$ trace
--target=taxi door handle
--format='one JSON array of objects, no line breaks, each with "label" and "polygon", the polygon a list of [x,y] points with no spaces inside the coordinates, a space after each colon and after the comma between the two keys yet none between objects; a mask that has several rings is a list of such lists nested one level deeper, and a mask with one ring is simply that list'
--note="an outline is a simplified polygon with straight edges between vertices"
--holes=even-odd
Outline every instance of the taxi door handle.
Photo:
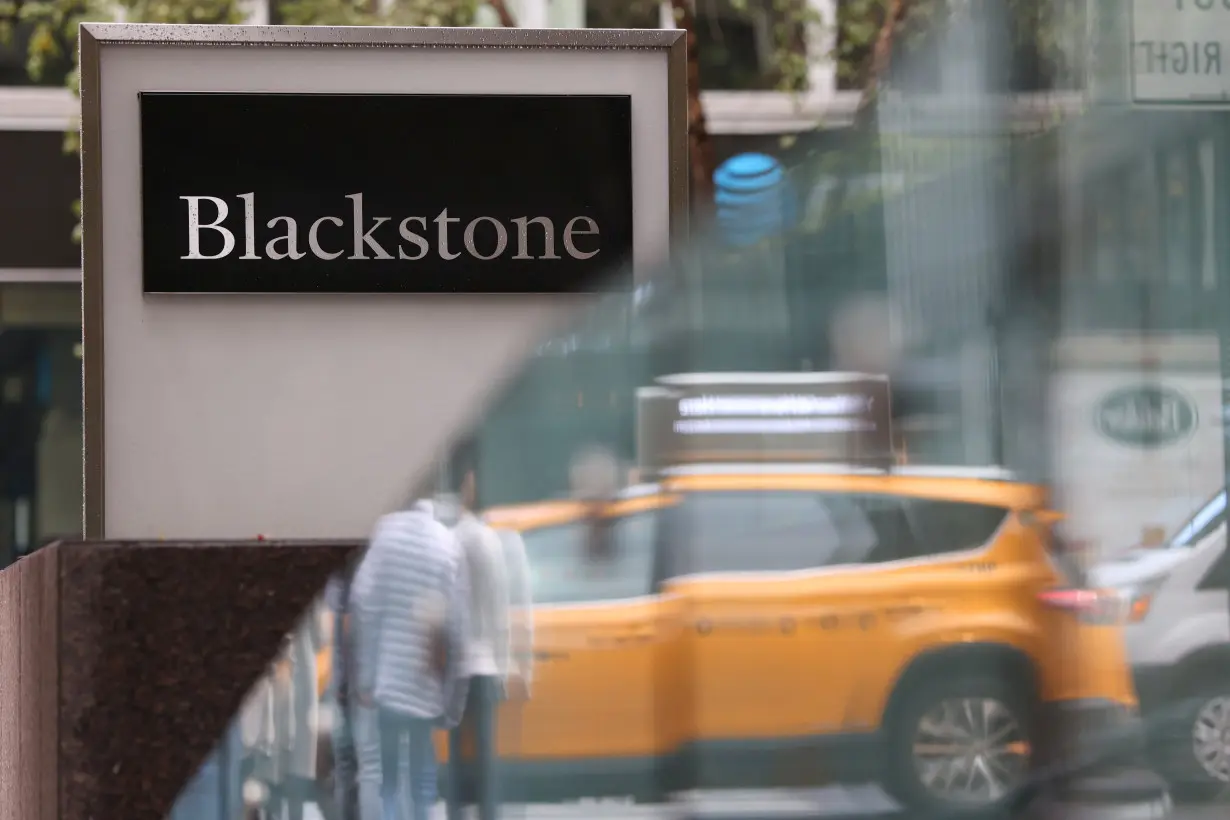
[{"label": "taxi door handle", "polygon": [[590,634],[592,640],[604,643],[609,642],[619,643],[650,640],[659,632],[651,625],[595,630]]},{"label": "taxi door handle", "polygon": [[647,637],[656,634],[656,629],[650,625],[645,627],[603,630],[596,630],[594,634],[598,636],[615,638],[618,637]]}]

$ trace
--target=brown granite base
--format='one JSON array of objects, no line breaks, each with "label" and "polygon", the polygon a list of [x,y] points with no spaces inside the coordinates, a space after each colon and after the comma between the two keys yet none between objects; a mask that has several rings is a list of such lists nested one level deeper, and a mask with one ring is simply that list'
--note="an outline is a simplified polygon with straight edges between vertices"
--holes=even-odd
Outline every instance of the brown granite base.
[{"label": "brown granite base", "polygon": [[57,568],[55,560],[39,556],[20,561],[0,574],[0,817],[4,820],[58,820],[58,801],[56,650],[58,645]]},{"label": "brown granite base", "polygon": [[206,757],[254,683],[331,574],[358,552],[358,542],[200,542],[75,542],[48,547],[0,573],[0,820],[164,820],[180,789]]}]

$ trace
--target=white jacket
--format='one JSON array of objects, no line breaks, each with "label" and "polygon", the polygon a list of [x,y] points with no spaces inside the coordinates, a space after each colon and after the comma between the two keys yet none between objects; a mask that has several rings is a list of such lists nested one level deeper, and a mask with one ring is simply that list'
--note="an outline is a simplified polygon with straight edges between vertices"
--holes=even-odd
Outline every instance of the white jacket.
[{"label": "white jacket", "polygon": [[437,519],[452,528],[466,563],[469,585],[469,625],[466,675],[492,675],[504,679],[515,673],[528,683],[532,674],[532,602],[530,598],[530,582],[523,541],[515,532],[497,531],[458,504],[455,498],[440,495],[433,504]]},{"label": "white jacket", "polygon": [[355,649],[356,692],[371,695],[378,706],[409,716],[455,722],[464,703],[465,683],[458,654],[450,651],[448,667],[442,681],[430,664],[430,639],[440,626],[448,632],[450,646],[464,646],[468,628],[466,571],[453,534],[433,517],[430,503],[418,502],[410,510],[386,515],[377,523],[369,547],[355,573],[350,600],[356,620]]},{"label": "white jacket", "polygon": [[509,597],[509,673],[518,675],[527,686],[531,683],[533,670],[533,641],[534,637],[533,618],[533,605],[530,572],[523,539],[518,532],[511,530],[497,530],[496,532],[502,543]]}]

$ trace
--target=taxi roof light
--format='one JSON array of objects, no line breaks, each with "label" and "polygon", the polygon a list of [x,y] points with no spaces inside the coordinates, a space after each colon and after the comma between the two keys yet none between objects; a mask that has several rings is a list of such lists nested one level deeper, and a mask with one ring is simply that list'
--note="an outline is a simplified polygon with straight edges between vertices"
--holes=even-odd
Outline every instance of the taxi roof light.
[{"label": "taxi roof light", "polygon": [[780,372],[705,372],[675,373],[655,377],[651,384],[637,388],[636,459],[641,476],[654,478],[669,470],[688,467],[716,468],[721,465],[799,465],[807,469],[837,468],[940,477],[1012,481],[1014,476],[995,466],[966,467],[970,475],[956,475],[962,468],[922,465],[910,451],[908,431],[894,411],[890,378],[880,373],[823,371]]}]

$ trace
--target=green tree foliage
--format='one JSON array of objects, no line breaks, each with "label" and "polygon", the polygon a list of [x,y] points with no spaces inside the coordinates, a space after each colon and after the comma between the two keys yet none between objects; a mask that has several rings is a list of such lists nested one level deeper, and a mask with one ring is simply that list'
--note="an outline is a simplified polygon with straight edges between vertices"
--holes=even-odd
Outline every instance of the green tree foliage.
[{"label": "green tree foliage", "polygon": [[[8,42],[20,27],[28,36],[27,71],[34,81],[45,81],[50,67],[71,60],[73,68],[66,73],[65,82],[75,95],[79,93],[76,46],[79,25],[84,22],[124,22],[187,24],[239,24],[246,18],[239,0],[26,0],[0,0],[0,42]],[[311,25],[395,25],[462,26],[473,24],[479,0],[397,0],[382,11],[376,2],[357,2],[353,0],[281,0],[275,4],[275,12],[288,24]],[[79,150],[79,133],[74,130],[65,134],[65,150],[72,152]],[[80,216],[80,204],[79,200],[73,204],[74,212]],[[80,240],[79,223],[73,237]]]},{"label": "green tree foliage", "polygon": [[[242,22],[244,16],[238,0],[113,0],[0,0],[0,36],[8,40],[20,26],[28,35],[27,70],[34,81],[44,80],[50,68],[71,60],[72,69],[67,72],[65,82],[75,95],[79,93],[79,76],[77,66],[77,41],[79,25],[84,22],[112,22],[117,21],[186,24],[230,24]],[[79,133],[75,130],[65,133],[66,151],[75,152],[79,149]],[[80,223],[74,230],[74,239],[80,241]],[[80,201],[73,203],[74,212],[80,217]]]},{"label": "green tree foliage", "polygon": [[[879,151],[872,113],[881,86],[890,85],[891,64],[917,50],[937,47],[935,36],[955,14],[968,13],[988,0],[838,0],[837,20],[823,20],[806,0],[671,0],[677,21],[686,27],[716,26],[715,3],[722,3],[726,13],[773,20],[767,60],[767,86],[790,92],[806,92],[809,69],[808,37],[827,36],[835,44],[830,55],[845,86],[864,90],[855,128],[868,132],[849,142],[858,149],[829,152],[822,171],[842,176],[864,166]],[[124,20],[129,22],[226,24],[243,22],[244,14],[237,0],[0,0],[0,42],[22,29],[28,40],[27,68],[37,82],[70,66],[65,83],[77,92],[76,39],[80,22]],[[271,0],[274,15],[280,22],[298,25],[389,25],[466,26],[474,24],[482,0],[297,0]],[[1011,19],[1012,49],[1032,50],[1043,71],[1061,83],[1082,80],[1084,44],[1083,0],[1003,0]],[[596,6],[595,26],[656,25],[659,0],[612,0]],[[694,145],[708,144],[697,78],[691,77],[689,121]],[[490,0],[505,26],[514,23],[502,0]],[[693,169],[694,178],[711,176],[710,161],[700,161]],[[66,135],[66,149],[77,150],[77,133]],[[711,53],[705,60],[723,59]]]},{"label": "green tree foliage", "polygon": [[[975,13],[994,4],[981,0],[839,0],[835,56],[839,74],[848,86],[866,88],[877,79],[871,76],[874,61],[872,51],[877,40],[885,36],[891,48],[890,60],[897,60],[923,49],[937,47],[936,38],[956,15]],[[1083,73],[1085,0],[1002,0],[1001,5],[1010,34],[1009,53],[1002,55],[1005,60],[1027,51],[1036,56],[1039,70],[1061,84],[1077,82]],[[888,12],[898,9],[895,20]]]},{"label": "green tree foliage", "polygon": [[[899,76],[919,54],[943,50],[942,37],[959,15],[977,14],[994,6],[986,0],[840,0],[834,53],[840,83],[861,92],[853,129],[842,150],[830,150],[808,162],[811,181],[824,177],[837,180],[822,211],[804,229],[822,229],[833,221],[879,204],[885,192],[877,188],[855,195],[847,183],[851,177],[875,168],[884,152],[909,155],[917,171],[924,176],[975,160],[989,150],[988,139],[1011,139],[1010,135],[980,139],[981,144],[970,145],[971,136],[918,135],[908,132],[880,133],[876,113],[881,91],[893,88],[894,68]],[[1001,13],[1006,37],[999,50],[988,49],[986,68],[1009,69],[1018,81],[1028,74],[1049,90],[1079,89],[1086,73],[1085,0],[1003,0],[996,10]],[[1054,106],[1049,125],[1059,124],[1061,111]],[[991,93],[1019,90],[990,88]]]},{"label": "green tree foliage", "polygon": [[[0,0],[0,36],[10,37],[16,25],[25,27],[29,32],[27,68],[32,79],[41,80],[49,66],[76,53],[77,28],[81,22],[104,22],[122,19],[131,22],[188,23],[210,23],[217,24],[242,22],[243,16],[237,0],[115,0],[111,3],[100,0]],[[69,86],[76,90],[76,71],[68,77]]]},{"label": "green tree foliage", "polygon": [[292,25],[384,25],[407,26],[468,26],[474,24],[478,9],[481,4],[478,0],[398,0],[390,4],[349,0],[280,0],[276,5],[277,16],[282,22]]}]

